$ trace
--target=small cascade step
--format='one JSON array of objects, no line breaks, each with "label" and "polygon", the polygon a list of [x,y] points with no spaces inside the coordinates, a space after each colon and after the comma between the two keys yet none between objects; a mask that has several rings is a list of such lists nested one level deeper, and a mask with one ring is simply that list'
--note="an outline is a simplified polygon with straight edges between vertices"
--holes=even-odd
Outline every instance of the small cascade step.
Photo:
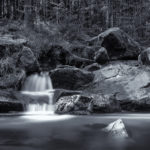
[{"label": "small cascade step", "polygon": [[22,88],[22,93],[29,96],[39,96],[39,97],[43,96],[47,96],[48,100],[49,101],[45,103],[37,101],[37,102],[27,104],[27,112],[32,114],[50,113],[52,114],[54,112],[53,109],[53,98],[54,92],[51,80],[48,72],[40,72],[42,73],[37,73],[32,75],[27,78]]}]

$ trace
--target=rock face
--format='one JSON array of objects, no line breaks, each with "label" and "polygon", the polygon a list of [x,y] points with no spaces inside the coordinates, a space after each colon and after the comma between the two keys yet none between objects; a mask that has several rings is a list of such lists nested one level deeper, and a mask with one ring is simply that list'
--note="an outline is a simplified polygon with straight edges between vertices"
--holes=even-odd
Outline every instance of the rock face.
[{"label": "rock face", "polygon": [[122,119],[118,119],[117,121],[110,123],[107,127],[102,130],[106,132],[107,132],[110,137],[121,139],[128,138],[129,137],[127,131],[123,122]]},{"label": "rock face", "polygon": [[104,64],[108,62],[109,61],[109,57],[107,53],[107,50],[103,47],[97,52],[96,53],[94,59],[97,63],[102,64]]},{"label": "rock face", "polygon": [[141,48],[139,44],[135,41],[128,35],[125,32],[118,28],[111,28],[100,34],[96,37],[91,40],[100,40],[101,42],[101,46],[105,47],[107,50],[109,56],[111,60],[122,59],[126,59],[124,60],[131,59],[137,59],[139,54],[140,54],[141,50]]},{"label": "rock face", "polygon": [[94,63],[94,64],[89,65],[84,68],[84,70],[92,72],[100,69],[101,67],[98,63]]},{"label": "rock face", "polygon": [[50,76],[52,80],[53,86],[55,88],[61,88],[71,90],[76,90],[85,86],[91,82],[93,81],[94,77],[94,75],[92,73],[85,71],[82,70],[74,67],[68,67],[70,66],[66,67],[66,65],[63,69],[63,67],[59,68],[57,68],[54,70],[52,70]]},{"label": "rock face", "polygon": [[85,92],[90,93],[103,93],[103,95],[115,95],[115,99],[120,103],[123,110],[134,111],[144,110],[144,107],[146,110],[150,110],[150,108],[148,104],[150,101],[150,93],[149,95],[150,89],[150,72],[149,68],[143,68],[139,67],[137,62],[132,61],[118,62],[117,61],[107,65],[106,66],[99,70],[94,72],[95,76],[93,83],[89,87],[85,89]]},{"label": "rock face", "polygon": [[139,63],[139,64],[144,65],[150,65],[150,48],[147,48],[147,49],[141,52],[141,54],[140,54],[138,59]]},{"label": "rock face", "polygon": [[87,97],[79,95],[75,95],[71,96],[67,96],[61,97],[58,101],[55,106],[55,112],[61,114],[67,113],[80,114],[88,114],[91,110],[92,109],[91,104],[92,98]]},{"label": "rock face", "polygon": [[26,70],[27,73],[31,73],[39,71],[39,65],[37,60],[30,48],[26,47],[23,47],[23,50],[20,52],[18,60],[19,67],[20,67]]}]

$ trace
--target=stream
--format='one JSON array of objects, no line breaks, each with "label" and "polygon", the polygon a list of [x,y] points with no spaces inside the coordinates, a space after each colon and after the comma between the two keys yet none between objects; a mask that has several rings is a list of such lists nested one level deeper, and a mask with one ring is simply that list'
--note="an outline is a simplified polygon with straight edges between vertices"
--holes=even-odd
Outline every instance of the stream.
[{"label": "stream", "polygon": [[[149,143],[150,135],[150,114],[106,114],[87,116],[58,115],[40,115],[18,114],[1,114],[0,119],[0,150],[111,150],[135,150],[133,149],[140,150],[150,150],[150,141]],[[123,120],[130,138],[122,141],[116,141],[110,138],[108,138],[102,130],[105,127],[110,123],[120,118]]]}]

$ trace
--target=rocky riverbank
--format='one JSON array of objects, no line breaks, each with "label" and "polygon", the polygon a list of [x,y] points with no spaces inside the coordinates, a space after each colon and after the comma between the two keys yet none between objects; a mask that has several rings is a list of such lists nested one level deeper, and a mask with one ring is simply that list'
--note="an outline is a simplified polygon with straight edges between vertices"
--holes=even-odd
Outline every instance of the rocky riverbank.
[{"label": "rocky riverbank", "polygon": [[11,34],[7,35],[5,34],[0,36],[0,93],[1,101],[0,105],[4,107],[3,100],[4,100],[15,108],[14,104],[19,103],[20,107],[19,111],[24,109],[25,104],[38,99],[44,102],[46,101],[45,97],[38,98],[25,95],[19,92],[27,76],[42,71],[40,70],[48,71],[52,81],[55,90],[54,99],[56,113],[65,114],[63,113],[78,114],[103,113],[130,111],[150,111],[150,97],[149,93],[150,89],[150,71],[149,67],[150,61],[149,55],[150,49],[141,46],[122,30],[118,28],[112,28],[85,42],[89,47],[86,52],[86,47],[74,48],[66,49],[58,44],[49,46],[46,51],[42,51],[37,57],[36,53],[32,49],[27,38],[15,38]]}]

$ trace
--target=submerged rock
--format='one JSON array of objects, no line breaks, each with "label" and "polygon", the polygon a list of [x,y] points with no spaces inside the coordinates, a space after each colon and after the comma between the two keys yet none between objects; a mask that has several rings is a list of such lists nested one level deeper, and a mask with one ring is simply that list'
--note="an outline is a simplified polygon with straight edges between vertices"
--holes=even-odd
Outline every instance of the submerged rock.
[{"label": "submerged rock", "polygon": [[63,67],[59,68],[55,68],[57,69],[51,71],[50,75],[53,85],[54,88],[59,88],[71,90],[76,90],[80,88],[82,88],[93,81],[94,77],[94,75],[90,72],[85,71],[74,67],[65,66],[63,69]]},{"label": "submerged rock", "polygon": [[119,119],[116,121],[111,123],[105,128],[102,130],[108,133],[108,136],[115,138],[121,139],[124,138],[128,138],[129,136],[126,129],[124,124],[122,120],[123,119]]}]

